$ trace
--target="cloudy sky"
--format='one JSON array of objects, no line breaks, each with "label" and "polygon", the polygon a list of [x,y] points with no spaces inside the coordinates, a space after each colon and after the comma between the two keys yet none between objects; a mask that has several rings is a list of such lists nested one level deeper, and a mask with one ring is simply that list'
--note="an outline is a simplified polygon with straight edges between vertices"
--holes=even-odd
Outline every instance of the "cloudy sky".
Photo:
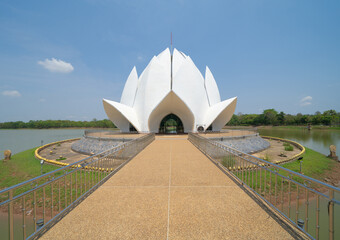
[{"label": "cloudy sky", "polygon": [[158,54],[170,45],[170,35],[172,31],[174,47],[189,55],[203,74],[207,64],[214,75],[220,90],[222,99],[238,96],[238,104],[235,113],[260,113],[265,109],[271,108],[288,113],[311,113],[333,109],[340,112],[340,1],[298,0],[249,0],[197,1],[181,0],[136,1],[114,0],[61,0],[57,1],[39,0],[26,1],[12,0],[0,0],[0,122],[9,121],[47,119],[89,120],[106,118],[101,99],[106,98],[119,101],[125,81],[135,64],[139,75],[154,55]]}]

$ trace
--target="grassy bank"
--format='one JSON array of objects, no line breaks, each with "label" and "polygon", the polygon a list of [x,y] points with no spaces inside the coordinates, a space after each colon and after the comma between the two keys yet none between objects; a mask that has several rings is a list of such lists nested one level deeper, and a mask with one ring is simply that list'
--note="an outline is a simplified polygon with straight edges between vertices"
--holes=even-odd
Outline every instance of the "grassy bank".
[{"label": "grassy bank", "polygon": [[[41,174],[41,170],[40,161],[34,158],[34,152],[36,148],[34,148],[16,154],[12,156],[11,160],[7,161],[0,160],[0,189],[3,189],[7,187],[12,186],[19,183],[38,176]],[[44,164],[43,169],[43,173],[45,173],[57,169],[58,167],[50,165]]]},{"label": "grassy bank", "polygon": [[[337,164],[335,161],[328,158],[324,155],[311,149],[305,147],[306,151],[303,155],[302,169],[302,173],[307,176],[320,180],[323,180],[326,176],[329,171],[330,170]],[[298,172],[300,171],[300,165],[299,161],[295,161],[281,165],[284,167],[293,171]]]},{"label": "grassy bank", "polygon": [[[280,175],[287,177],[289,176],[285,170],[278,170],[279,175],[275,175],[273,172],[265,171],[255,171],[249,170],[244,172],[240,171],[234,172],[239,179],[244,179],[244,182],[253,188],[260,194],[274,201],[276,193],[280,193],[282,186],[285,194],[284,201],[287,201],[289,185],[287,181],[282,182],[283,179]],[[335,186],[339,181],[339,164],[320,153],[306,147],[306,151],[303,157],[302,170],[302,174]],[[300,172],[300,164],[297,160],[292,162],[281,165],[283,167],[296,172]],[[327,189],[320,185],[313,183],[309,186],[322,192],[326,191]],[[292,175],[293,180],[302,184],[307,184],[304,179],[294,175]],[[291,187],[292,194],[295,200],[296,194],[297,184],[293,183],[292,182]],[[300,194],[305,191],[300,190]],[[299,197],[303,199],[303,196]],[[224,165],[223,160],[222,163]]]},{"label": "grassy bank", "polygon": [[[32,211],[34,198],[36,198],[37,214],[42,216],[45,207],[47,209],[52,209],[56,213],[63,209],[70,204],[76,199],[85,193],[103,178],[107,176],[110,172],[103,172],[99,174],[92,171],[86,171],[82,170],[77,172],[74,174],[70,174],[59,180],[38,189],[34,192],[25,195],[25,202],[27,211]],[[0,160],[0,189],[4,189],[30,179],[41,175],[41,166],[39,160],[35,159],[34,154],[36,147],[19,153],[12,156],[12,160],[6,161]],[[17,196],[33,188],[46,182],[49,178],[44,178],[39,181],[37,181],[32,184],[27,184],[14,190],[13,195]],[[17,201],[14,201],[14,213],[22,213],[22,198],[19,197]],[[45,164],[43,167],[43,174],[57,169],[60,167]],[[60,171],[52,176],[56,178],[65,172],[72,172],[72,168],[64,171]],[[0,203],[8,199],[8,193],[0,195]],[[1,211],[7,212],[7,208],[2,208]],[[53,214],[48,210],[49,217]]]},{"label": "grassy bank", "polygon": [[[303,156],[302,168],[302,174],[329,184],[333,185],[337,185],[340,180],[338,175],[339,171],[339,163],[333,160],[328,158],[324,155],[311,149],[307,148],[305,152],[302,156]],[[235,172],[236,176],[241,179],[244,178],[244,182],[251,185],[257,189],[262,189],[261,194],[265,194],[271,191],[274,195],[275,188],[276,176],[268,171],[257,172],[252,170],[245,171],[247,172],[237,171]],[[295,160],[295,161],[280,165],[287,169],[291,170],[295,172],[300,172],[300,165],[299,161]],[[233,165],[235,160],[233,159],[224,158],[221,162],[226,167]],[[298,182],[305,184],[304,179],[293,175],[293,179]],[[287,171],[282,170],[277,170],[280,175],[288,177]],[[282,179],[279,175],[276,182],[281,183]],[[281,184],[278,184],[277,189],[281,191]],[[285,188],[287,191],[288,184],[289,183],[285,182]],[[294,183],[291,188],[296,189],[296,185]],[[317,189],[318,187],[322,191],[319,185],[314,184]]]}]

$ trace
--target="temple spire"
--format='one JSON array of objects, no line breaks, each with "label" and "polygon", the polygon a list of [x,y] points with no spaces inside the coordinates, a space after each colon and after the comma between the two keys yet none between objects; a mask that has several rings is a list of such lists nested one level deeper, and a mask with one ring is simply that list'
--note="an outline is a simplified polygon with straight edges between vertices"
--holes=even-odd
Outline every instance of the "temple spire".
[{"label": "temple spire", "polygon": [[171,33],[171,49],[170,53],[171,57],[171,77],[170,75],[171,79],[171,88],[170,88],[172,91],[173,79],[173,53],[172,38],[172,31]]},{"label": "temple spire", "polygon": [[172,42],[172,31],[171,33],[171,52],[170,52],[172,56],[173,49]]}]

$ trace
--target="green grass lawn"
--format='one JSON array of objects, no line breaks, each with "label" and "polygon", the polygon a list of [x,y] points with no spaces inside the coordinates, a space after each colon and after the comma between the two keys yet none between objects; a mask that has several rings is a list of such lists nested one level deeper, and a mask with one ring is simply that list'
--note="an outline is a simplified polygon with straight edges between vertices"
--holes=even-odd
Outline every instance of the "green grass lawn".
[{"label": "green grass lawn", "polygon": [[[46,209],[51,209],[52,204],[53,202],[55,211],[59,211],[58,203],[60,198],[60,207],[63,209],[80,196],[86,192],[98,182],[109,174],[108,172],[99,173],[92,171],[88,171],[80,170],[61,179],[36,190],[37,206],[42,212],[43,196],[46,196]],[[41,175],[41,166],[39,160],[35,159],[34,154],[36,147],[19,153],[12,156],[12,160],[6,161],[0,160],[0,189],[4,189],[30,179]],[[31,183],[16,189],[13,194],[16,196],[33,188]],[[43,174],[55,170],[60,167],[44,164],[43,169]],[[15,211],[20,212],[22,202],[22,198],[19,198],[14,204]],[[33,199],[33,193],[26,194],[26,204],[31,206]],[[0,196],[0,202],[8,199],[8,194],[4,194]],[[36,185],[40,185],[50,178],[44,178],[39,181],[35,182]],[[60,171],[52,176],[57,177],[64,173],[64,171]],[[69,169],[65,171],[70,171],[73,169]],[[43,192],[45,189],[45,195]]]},{"label": "green grass lawn", "polygon": [[[303,155],[302,170],[303,174],[310,177],[321,180],[324,178],[327,171],[332,169],[332,167],[337,163],[333,160],[328,158],[324,155],[311,149],[305,147],[306,151]],[[281,166],[299,173],[300,169],[300,164],[297,160],[292,162],[288,163],[281,165]]]},{"label": "green grass lawn", "polygon": [[[0,189],[3,189],[7,187],[12,186],[19,183],[24,181],[38,176],[41,174],[41,170],[40,161],[34,157],[34,153],[36,148],[34,148],[19,153],[12,156],[11,160],[7,161],[0,160]],[[59,168],[60,167],[44,164],[43,167],[43,173],[45,173]]]},{"label": "green grass lawn", "polygon": [[[239,179],[243,179],[245,183],[249,185],[259,193],[264,196],[269,193],[273,195],[275,194],[275,187],[279,192],[281,189],[281,185],[282,179],[281,175],[288,177],[287,171],[281,170],[277,170],[280,175],[276,175],[267,171],[254,171],[250,169],[249,171],[241,172],[243,171],[236,171],[235,174]],[[332,169],[337,163],[322,154],[315,151],[311,149],[306,148],[306,152],[303,156],[302,169],[302,173],[305,175],[321,181],[330,174]],[[297,160],[292,162],[281,165],[283,167],[291,170],[296,172],[300,172],[300,164]],[[292,178],[297,182],[304,184],[306,183],[303,178],[298,177],[293,175]],[[283,192],[288,192],[288,182],[286,181],[283,186],[285,190]],[[291,188],[293,192],[297,190],[297,185],[292,183]],[[322,186],[312,184],[311,188],[318,188]],[[222,165],[226,162],[222,160]]]},{"label": "green grass lawn", "polygon": [[[303,155],[302,170],[302,174],[321,181],[324,182],[324,178],[329,176],[332,172],[332,168],[339,164],[333,160],[328,158],[324,155],[306,147],[306,151]],[[256,190],[256,191],[261,190],[261,194],[265,194],[271,191],[274,195],[276,181],[278,182],[277,189],[280,190],[281,186],[282,178],[278,175],[276,180],[276,175],[267,171],[262,170],[262,172],[251,169],[245,172],[239,171],[235,171],[234,174],[239,178],[244,180],[244,182]],[[295,161],[280,165],[285,168],[296,172],[300,172],[300,165],[299,161],[295,160]],[[228,167],[233,166],[235,162],[234,158],[228,158],[226,157],[221,160],[222,165]],[[291,177],[296,181],[303,184],[305,183],[304,179],[294,175]],[[287,171],[282,170],[278,170],[278,174],[288,177]],[[284,182],[284,189],[288,190],[288,182]],[[292,189],[296,190],[296,184],[292,184]],[[321,187],[316,185],[315,185],[315,187]],[[271,168],[273,170],[275,169]]]}]

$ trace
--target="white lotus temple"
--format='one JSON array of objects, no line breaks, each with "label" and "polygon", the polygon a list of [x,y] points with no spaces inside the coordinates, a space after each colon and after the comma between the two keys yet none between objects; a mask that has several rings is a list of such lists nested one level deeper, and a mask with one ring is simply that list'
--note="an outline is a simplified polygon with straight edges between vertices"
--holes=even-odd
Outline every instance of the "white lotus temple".
[{"label": "white lotus temple", "polygon": [[142,132],[163,132],[165,119],[173,118],[177,123],[177,132],[193,132],[210,130],[215,131],[220,131],[223,126],[230,120],[235,110],[237,99],[236,97],[221,101],[218,87],[214,78],[207,66],[204,79],[202,75],[190,57],[182,52],[174,48],[172,56],[168,47],[156,57],[155,55],[139,77],[134,66],[126,82],[121,98],[120,102],[103,99],[104,108],[109,119],[123,132],[135,131]]}]

